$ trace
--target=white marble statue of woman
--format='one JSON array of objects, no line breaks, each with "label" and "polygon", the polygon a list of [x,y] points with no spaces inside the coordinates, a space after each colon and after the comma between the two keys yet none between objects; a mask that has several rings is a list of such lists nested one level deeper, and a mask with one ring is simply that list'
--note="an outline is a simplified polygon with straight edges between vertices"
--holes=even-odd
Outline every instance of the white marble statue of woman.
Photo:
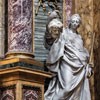
[{"label": "white marble statue of woman", "polygon": [[59,39],[55,40],[55,41],[51,47],[47,60],[47,66],[49,70],[53,73],[55,73],[55,75],[50,82],[49,86],[44,96],[44,100],[91,100],[89,85],[89,80],[88,82],[87,74],[89,70],[87,69],[90,67],[86,67],[90,64],[88,64],[89,54],[85,47],[83,45],[83,41],[81,37],[77,31],[77,29],[80,25],[81,23],[81,19],[79,15],[77,14],[75,14],[71,16],[70,21],[68,28],[62,30],[64,31],[60,34],[60,35]]}]

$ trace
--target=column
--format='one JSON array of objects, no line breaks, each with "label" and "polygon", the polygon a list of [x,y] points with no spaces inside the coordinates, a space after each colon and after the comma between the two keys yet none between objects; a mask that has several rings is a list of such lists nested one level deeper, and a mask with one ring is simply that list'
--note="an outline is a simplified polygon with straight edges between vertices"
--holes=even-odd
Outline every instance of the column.
[{"label": "column", "polygon": [[33,22],[32,24],[33,18],[32,20],[33,14],[33,0],[9,0],[8,3],[8,50],[7,57],[11,57],[11,55],[16,56],[20,55],[18,56],[23,57],[21,56],[22,54],[24,58],[24,55],[29,56],[33,56],[33,45],[32,47],[33,43],[32,45],[33,40],[32,42],[33,38],[32,39],[33,35],[33,26],[32,28],[33,24],[32,26]]},{"label": "column", "polygon": [[5,34],[4,27],[4,0],[0,0],[0,58],[3,58],[4,56],[4,40],[5,42],[4,38]]}]

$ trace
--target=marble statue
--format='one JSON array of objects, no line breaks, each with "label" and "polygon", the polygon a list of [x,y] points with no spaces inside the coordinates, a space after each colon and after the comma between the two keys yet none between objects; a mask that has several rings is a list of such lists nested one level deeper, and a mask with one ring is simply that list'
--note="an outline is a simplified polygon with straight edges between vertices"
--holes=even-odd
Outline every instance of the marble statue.
[{"label": "marble statue", "polygon": [[90,65],[88,61],[89,59],[89,54],[87,50],[83,45],[83,41],[81,35],[77,32],[77,28],[79,27],[81,23],[81,19],[79,15],[77,14],[73,14],[70,19],[69,25],[67,28],[63,28],[63,30],[59,37],[54,41],[52,46],[51,46],[49,54],[47,60],[47,68],[53,73],[55,73],[55,77],[54,75],[50,82],[47,91],[45,92],[44,99],[45,100],[91,100],[91,98],[89,86],[89,80],[87,76],[88,76],[89,73],[91,76],[91,63]]}]

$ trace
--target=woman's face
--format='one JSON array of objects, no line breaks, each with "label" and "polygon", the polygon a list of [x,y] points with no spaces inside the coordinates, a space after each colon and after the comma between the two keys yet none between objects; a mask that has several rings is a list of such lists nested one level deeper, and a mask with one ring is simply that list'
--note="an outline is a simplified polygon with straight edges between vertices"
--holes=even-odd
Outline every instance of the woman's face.
[{"label": "woman's face", "polygon": [[72,18],[70,24],[70,28],[74,29],[74,30],[78,28],[80,24],[80,20],[79,19],[75,17],[76,18]]}]

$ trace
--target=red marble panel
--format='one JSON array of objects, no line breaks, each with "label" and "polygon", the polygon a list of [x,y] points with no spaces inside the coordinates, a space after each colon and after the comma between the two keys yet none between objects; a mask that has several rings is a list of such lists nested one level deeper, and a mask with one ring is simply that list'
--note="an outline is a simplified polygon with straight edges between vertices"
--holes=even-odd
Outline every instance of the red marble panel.
[{"label": "red marble panel", "polygon": [[8,52],[26,52],[31,53],[32,51],[32,0],[8,0]]},{"label": "red marble panel", "polygon": [[41,92],[39,88],[32,87],[28,87],[27,86],[23,87],[23,100],[41,100]]},{"label": "red marble panel", "polygon": [[0,88],[0,100],[15,100],[15,89],[13,88]]}]

